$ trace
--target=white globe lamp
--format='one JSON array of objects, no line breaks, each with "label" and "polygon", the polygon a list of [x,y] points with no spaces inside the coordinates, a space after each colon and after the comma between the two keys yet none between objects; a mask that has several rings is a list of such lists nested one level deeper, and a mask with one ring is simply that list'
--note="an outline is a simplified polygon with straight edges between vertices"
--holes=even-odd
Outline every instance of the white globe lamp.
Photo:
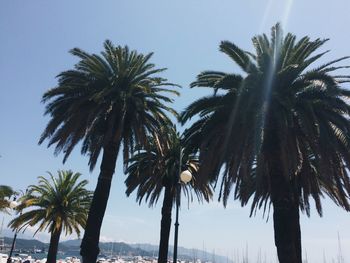
[{"label": "white globe lamp", "polygon": [[19,204],[17,201],[14,200],[10,202],[9,207],[12,209],[16,208]]},{"label": "white globe lamp", "polygon": [[184,170],[186,171],[181,172],[180,176],[180,180],[184,183],[186,184],[191,181],[192,177],[192,175],[190,171],[188,170]]}]

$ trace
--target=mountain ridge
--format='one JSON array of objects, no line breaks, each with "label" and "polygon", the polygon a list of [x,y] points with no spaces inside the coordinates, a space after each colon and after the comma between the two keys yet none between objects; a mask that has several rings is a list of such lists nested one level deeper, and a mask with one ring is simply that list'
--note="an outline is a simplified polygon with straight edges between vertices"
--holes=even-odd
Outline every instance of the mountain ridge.
[{"label": "mountain ridge", "polygon": [[[100,255],[117,255],[153,257],[158,255],[158,246],[153,244],[145,243],[140,243],[130,244],[123,242],[100,242],[99,245],[101,251]],[[178,249],[178,258],[190,261],[194,261],[194,259],[201,259],[202,262],[207,261],[218,263],[233,263],[228,258],[223,256],[193,248],[191,249],[179,246]],[[36,239],[16,238],[16,249],[23,250],[27,250],[42,249],[48,251],[49,243],[42,242]],[[59,244],[59,250],[70,255],[79,255],[81,239],[70,239],[72,240],[61,241]],[[5,237],[4,240],[7,245],[11,244],[13,238],[9,237]],[[169,246],[169,257],[172,257],[173,246]]]}]

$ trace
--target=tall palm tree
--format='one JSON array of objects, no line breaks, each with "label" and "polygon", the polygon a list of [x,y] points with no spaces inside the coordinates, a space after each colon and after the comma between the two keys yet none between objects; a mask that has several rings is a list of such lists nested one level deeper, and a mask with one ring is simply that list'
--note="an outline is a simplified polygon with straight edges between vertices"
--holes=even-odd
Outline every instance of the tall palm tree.
[{"label": "tall palm tree", "polygon": [[80,59],[73,69],[58,74],[58,86],[46,92],[43,96],[43,101],[46,105],[46,112],[51,118],[39,141],[40,145],[46,138],[49,142],[49,146],[55,144],[55,153],[64,152],[64,162],[76,145],[82,140],[81,154],[88,154],[90,170],[93,170],[102,150],[102,158],[99,177],[95,191],[81,247],[81,254],[84,262],[96,262],[99,251],[98,247],[100,231],[110,191],[111,182],[120,146],[123,144],[123,154],[124,162],[128,161],[129,156],[133,151],[136,144],[147,145],[147,135],[157,137],[158,129],[170,122],[166,114],[168,112],[176,114],[174,110],[164,105],[173,101],[163,93],[168,92],[177,95],[179,94],[168,86],[175,86],[158,75],[166,69],[158,69],[149,61],[153,53],[144,55],[134,51],[130,51],[128,47],[114,46],[108,39],[104,44],[104,50],[100,55],[87,53],[78,48],[72,49],[71,53]]},{"label": "tall palm tree", "polygon": [[6,210],[10,207],[10,203],[9,198],[11,198],[11,196],[15,194],[15,191],[9,186],[4,185],[0,185],[0,211],[3,212],[7,213],[8,211]]},{"label": "tall palm tree", "polygon": [[[125,181],[127,188],[126,193],[128,196],[132,193],[137,190],[136,199],[140,203],[144,200],[151,206],[155,205],[161,195],[164,188],[164,194],[162,206],[162,213],[158,260],[159,263],[166,263],[168,259],[168,251],[171,222],[172,207],[176,201],[179,170],[187,169],[192,173],[193,177],[189,186],[181,183],[181,188],[189,199],[193,200],[192,189],[199,201],[209,201],[212,195],[211,187],[207,184],[197,180],[198,163],[198,159],[195,155],[190,153],[184,148],[179,134],[174,127],[163,129],[162,133],[166,140],[165,144],[161,148],[154,138],[149,138],[150,144],[146,151],[142,146],[136,148],[135,154],[129,161],[130,164],[126,170],[128,176]],[[180,154],[181,156],[183,165],[180,169]]]},{"label": "tall palm tree", "polygon": [[309,215],[309,198],[313,197],[318,213],[322,215],[321,198],[324,192],[338,205],[349,211],[350,182],[347,173],[350,163],[350,126],[349,119],[350,107],[348,103],[350,92],[340,85],[345,82],[349,82],[349,76],[334,73],[347,67],[334,64],[350,57],[343,57],[318,66],[310,67],[328,51],[314,54],[327,40],[311,40],[308,36],[296,41],[296,36],[290,33],[284,36],[279,23],[272,28],[271,40],[264,34],[253,37],[254,54],[241,49],[229,41],[223,41],[220,46],[220,50],[231,58],[243,71],[243,75],[211,71],[200,73],[191,87],[208,87],[213,89],[214,95],[199,99],[190,105],[182,114],[183,122],[198,114],[200,118],[185,132],[185,137],[196,147],[201,149],[200,159],[201,161],[200,178],[217,180],[221,167],[223,176],[220,196],[226,205],[228,195],[235,183],[234,195],[245,204],[253,196],[252,212],[257,208],[268,208],[272,203],[275,235],[275,240],[279,261],[283,263],[301,262],[301,243],[299,217],[299,209],[304,210]]},{"label": "tall palm tree", "polygon": [[39,226],[35,234],[39,231],[43,231],[47,230],[51,233],[50,242],[47,258],[47,263],[55,263],[56,259],[58,246],[61,233],[64,231],[66,235],[74,232],[80,235],[80,228],[85,226],[90,205],[92,198],[92,192],[85,189],[88,182],[87,180],[79,181],[80,173],[74,173],[71,171],[58,171],[58,175],[56,178],[49,172],[51,181],[41,176],[40,175],[38,184],[29,186],[27,193],[20,199],[21,203],[18,207],[19,212],[29,207],[31,210],[23,212],[8,224],[14,229],[24,231],[27,227]]}]

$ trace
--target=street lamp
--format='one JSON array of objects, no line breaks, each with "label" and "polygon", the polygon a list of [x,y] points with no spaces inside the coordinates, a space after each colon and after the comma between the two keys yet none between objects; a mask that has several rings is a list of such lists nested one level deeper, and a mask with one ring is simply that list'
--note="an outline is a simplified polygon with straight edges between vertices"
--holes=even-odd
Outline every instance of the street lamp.
[{"label": "street lamp", "polygon": [[[12,255],[14,248],[15,243],[17,236],[18,231],[16,228],[15,232],[11,247],[10,253],[8,258],[7,259],[7,263],[11,263],[12,261]],[[10,202],[9,206],[11,209],[15,209],[19,204],[16,200],[16,195],[13,200],[13,201]]]},{"label": "street lamp", "polygon": [[176,182],[176,216],[175,227],[174,242],[173,263],[177,263],[177,259],[178,239],[178,233],[179,221],[178,223],[179,210],[181,195],[181,182],[186,184],[186,183],[190,182],[192,178],[192,173],[188,170],[182,171],[182,166],[183,150],[182,147],[180,151],[179,162],[179,169]]},{"label": "street lamp", "polygon": [[[18,232],[20,231],[16,228],[15,231],[14,237],[12,243],[11,248],[8,259],[7,258],[7,263],[11,263],[12,261],[12,255],[14,248]],[[16,201],[17,195],[18,194],[17,192],[13,199],[13,201],[11,201],[9,205],[11,209],[15,209],[20,204]],[[22,190],[21,192],[23,197],[24,193]],[[21,216],[22,212],[22,210],[20,214]],[[26,193],[27,193],[27,189],[25,192]]]}]

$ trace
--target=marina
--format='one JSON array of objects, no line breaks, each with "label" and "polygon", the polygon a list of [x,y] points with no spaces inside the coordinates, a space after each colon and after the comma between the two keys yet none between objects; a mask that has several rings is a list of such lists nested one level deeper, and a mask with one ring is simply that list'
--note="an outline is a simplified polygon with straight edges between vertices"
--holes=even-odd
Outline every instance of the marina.
[{"label": "marina", "polygon": [[[126,256],[120,256],[116,257],[112,256],[105,257],[98,257],[96,263],[157,263],[157,258],[151,257],[146,257],[138,256],[134,257]],[[11,263],[46,263],[46,257],[24,254],[16,254],[12,258]],[[80,258],[74,256],[72,257],[58,258],[55,263],[81,263]],[[8,254],[0,253],[0,263],[8,263]],[[178,260],[178,263],[201,263],[200,259],[194,262],[188,261],[182,261]],[[168,260],[168,263],[172,263],[173,262]],[[210,262],[205,262],[208,263]]]}]

